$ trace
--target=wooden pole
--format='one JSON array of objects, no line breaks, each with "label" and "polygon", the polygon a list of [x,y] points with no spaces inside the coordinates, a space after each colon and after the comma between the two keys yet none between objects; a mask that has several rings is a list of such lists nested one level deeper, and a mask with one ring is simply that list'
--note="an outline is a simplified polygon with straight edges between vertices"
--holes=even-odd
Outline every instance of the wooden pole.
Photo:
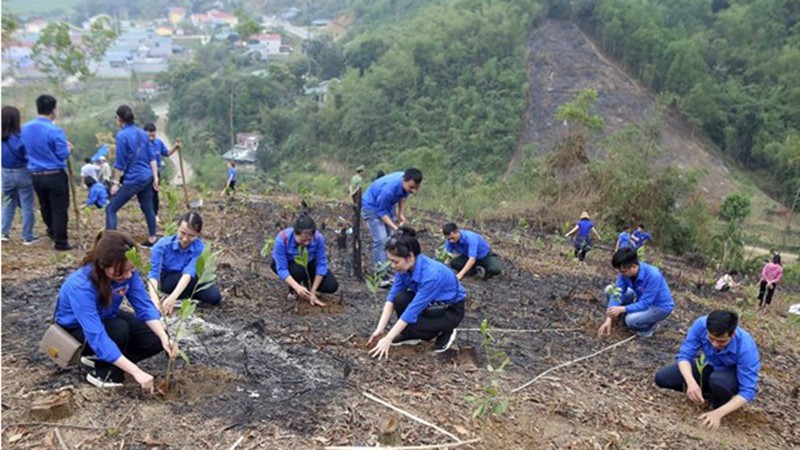
[{"label": "wooden pole", "polygon": [[179,163],[183,188],[185,203],[188,208],[189,205],[189,200],[187,186],[187,182],[185,177],[183,160],[182,153],[183,146],[182,145],[182,139],[178,138],[176,143],[180,146],[178,150],[179,156]]},{"label": "wooden pole", "polygon": [[361,202],[362,190],[360,186],[353,195],[353,208],[354,212],[352,241],[353,261],[353,274],[357,280],[362,281],[364,280],[361,255],[361,240],[360,236],[361,212]]},{"label": "wooden pole", "polygon": [[80,211],[78,207],[76,191],[73,180],[73,177],[71,161],[71,156],[67,158],[67,165],[68,181],[70,188],[72,199],[73,207],[76,219],[76,223],[78,238],[78,243],[82,243],[81,224],[81,220]]}]

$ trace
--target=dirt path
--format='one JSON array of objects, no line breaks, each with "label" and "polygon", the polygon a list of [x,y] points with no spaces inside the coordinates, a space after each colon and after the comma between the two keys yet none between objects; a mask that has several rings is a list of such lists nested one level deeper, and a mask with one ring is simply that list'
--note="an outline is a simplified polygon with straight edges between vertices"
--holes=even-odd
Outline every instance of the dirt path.
[{"label": "dirt path", "polygon": [[[744,248],[745,254],[748,258],[758,256],[772,255],[770,251],[764,248],[745,245]],[[798,261],[798,255],[790,253],[782,252],[781,254],[782,264],[793,263]]]},{"label": "dirt path", "polygon": [[[168,120],[169,103],[161,103],[152,105],[153,110],[158,117],[157,122],[157,136],[164,142],[167,147],[171,148],[172,144],[167,136],[165,132]],[[180,157],[177,152],[170,155],[170,160],[173,164],[176,170],[172,182],[174,186],[181,186],[185,183],[190,183],[193,177],[193,169],[185,157],[183,163],[184,172],[186,180],[183,179],[180,169]]]}]

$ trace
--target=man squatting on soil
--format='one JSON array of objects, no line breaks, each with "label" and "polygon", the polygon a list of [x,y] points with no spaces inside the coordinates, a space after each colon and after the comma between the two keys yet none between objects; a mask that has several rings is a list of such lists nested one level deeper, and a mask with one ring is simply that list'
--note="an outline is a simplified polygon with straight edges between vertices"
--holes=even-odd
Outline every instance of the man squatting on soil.
[{"label": "man squatting on soil", "polygon": [[[409,168],[404,172],[394,172],[376,179],[369,187],[362,197],[362,216],[368,226],[372,241],[372,267],[378,267],[386,263],[387,259],[385,248],[385,243],[391,233],[407,222],[404,213],[406,207],[408,195],[416,193],[420,186],[423,176],[421,171],[415,168]],[[381,287],[387,287],[391,283],[387,280],[381,283]],[[395,223],[395,208],[397,204],[397,223]]]},{"label": "man squatting on soil", "polygon": [[[298,297],[309,301],[311,305],[325,306],[324,302],[320,301],[317,296],[317,292],[331,294],[338,290],[339,284],[334,274],[330,272],[327,262],[325,237],[316,229],[315,221],[306,211],[302,211],[296,220],[293,227],[286,228],[276,235],[272,254],[273,258],[271,268],[290,288]],[[305,267],[297,263],[295,259],[302,251],[309,256]]]},{"label": "man squatting on soil", "polygon": [[148,275],[149,281],[148,286],[151,298],[159,299],[155,286],[160,286],[160,291],[169,294],[160,304],[156,301],[156,305],[166,315],[170,314],[179,299],[187,299],[191,296],[202,304],[215,305],[222,301],[222,296],[219,288],[214,284],[194,290],[198,280],[196,269],[198,259],[205,249],[205,244],[200,238],[203,225],[202,217],[198,213],[190,212],[181,217],[176,235],[162,237],[153,247],[151,253],[151,269]]},{"label": "man squatting on soil", "polygon": [[[376,345],[369,351],[371,355],[379,359],[388,358],[390,346],[401,345],[416,345],[422,340],[436,339],[434,348],[434,352],[443,352],[450,348],[456,337],[456,329],[464,317],[466,292],[455,274],[445,265],[421,253],[421,249],[414,230],[405,226],[399,228],[386,243],[385,248],[390,262],[395,272],[395,277],[377,326],[366,346]],[[397,314],[398,320],[386,335],[382,338],[393,311]]]},{"label": "man squatting on soil", "polygon": [[[81,363],[95,369],[86,376],[88,382],[98,387],[121,387],[126,371],[147,391],[154,392],[153,376],[139,368],[136,363],[164,351],[173,359],[177,351],[171,344],[161,321],[161,315],[155,305],[157,300],[149,297],[141,278],[134,266],[125,256],[126,251],[137,246],[129,234],[108,230],[99,233],[92,248],[81,262],[81,267],[67,277],[59,292],[55,314],[55,321],[79,341],[88,343],[84,350],[85,355],[96,355],[96,359],[81,358]],[[135,315],[119,309],[125,296],[133,307]]]},{"label": "man squatting on soil", "polygon": [[614,318],[623,316],[623,322],[627,328],[635,332],[642,337],[648,337],[652,336],[660,322],[668,317],[674,308],[674,303],[667,283],[660,271],[655,267],[638,261],[637,252],[632,248],[623,248],[616,251],[612,259],[612,265],[618,272],[616,283],[616,287],[610,285],[605,288],[605,294],[608,300],[608,304],[605,321],[598,330],[598,336],[608,335]]},{"label": "man squatting on soil", "polygon": [[450,222],[443,225],[442,232],[446,238],[445,249],[448,254],[456,253],[459,255],[450,261],[450,266],[458,272],[456,276],[461,281],[465,275],[478,275],[485,279],[501,274],[502,268],[502,263],[498,256],[492,251],[489,245],[482,236],[477,233],[467,230],[460,230],[455,223]]},{"label": "man squatting on soil", "polygon": [[655,376],[655,384],[660,387],[685,392],[688,399],[692,402],[699,405],[710,399],[712,410],[699,416],[707,428],[714,430],[719,427],[721,419],[754,399],[756,394],[760,366],[759,355],[756,343],[750,334],[738,327],[738,316],[733,312],[722,310],[714,310],[709,315],[698,318],[688,331],[685,339],[677,355],[677,363],[660,369]]}]

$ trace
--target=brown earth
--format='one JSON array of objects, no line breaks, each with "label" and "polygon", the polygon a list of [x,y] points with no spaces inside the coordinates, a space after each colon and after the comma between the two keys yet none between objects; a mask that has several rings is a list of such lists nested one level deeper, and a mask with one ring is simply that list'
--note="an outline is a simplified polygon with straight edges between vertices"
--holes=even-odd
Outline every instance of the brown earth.
[{"label": "brown earth", "polygon": [[[516,395],[509,392],[544,370],[591,353],[630,335],[619,328],[609,340],[598,340],[594,334],[605,310],[601,291],[614,274],[607,264],[610,249],[595,249],[584,267],[572,261],[570,246],[557,236],[515,232],[509,223],[497,222],[482,230],[508,263],[503,275],[490,281],[467,280],[468,313],[461,327],[474,329],[486,318],[498,329],[566,329],[560,332],[496,333],[497,349],[508,353],[512,363],[500,375],[487,372],[479,332],[459,332],[456,350],[435,357],[429,344],[392,350],[388,362],[369,359],[364,345],[378,318],[384,292],[375,300],[364,285],[350,276],[350,257],[336,243],[351,211],[347,204],[315,200],[310,206],[328,240],[330,265],[342,284],[339,293],[328,298],[329,307],[315,308],[286,299],[287,288],[271,274],[259,251],[263,243],[291,220],[299,200],[291,196],[227,200],[205,199],[205,242],[226,250],[219,269],[219,283],[226,299],[220,307],[198,310],[181,345],[189,354],[193,365],[177,370],[175,392],[166,398],[143,395],[131,379],[123,389],[100,390],[87,385],[83,368],[58,369],[36,349],[63,278],[75,268],[82,251],[56,255],[44,242],[29,248],[13,242],[2,247],[2,445],[7,448],[58,448],[55,426],[68,448],[229,448],[239,441],[239,449],[259,448],[304,449],[335,445],[376,445],[380,420],[394,415],[400,422],[400,442],[405,445],[445,443],[450,439],[395,413],[361,395],[368,391],[464,439],[482,438],[472,449],[519,448],[703,448],[800,448],[798,393],[800,367],[799,326],[784,314],[789,303],[798,303],[797,292],[779,291],[772,309],[755,314],[749,289],[727,295],[711,293],[703,272],[655,251],[649,257],[664,269],[678,305],[653,339],[636,339],[597,357],[555,371]],[[724,420],[721,431],[705,431],[695,417],[702,412],[677,393],[660,391],[651,383],[655,370],[671,361],[692,319],[722,305],[743,310],[742,324],[760,343],[763,369],[758,400]],[[29,409],[33,401],[61,389],[72,392],[73,416],[51,424],[34,424]],[[479,395],[495,378],[511,402],[506,416],[473,420],[474,406],[464,399],[467,394]],[[124,209],[120,224],[144,240],[141,214],[133,203]],[[437,231],[442,218],[418,211],[418,227]],[[161,354],[142,364],[151,373],[163,375],[167,360]],[[437,232],[423,232],[423,250],[430,254],[442,241]],[[102,214],[96,210],[84,229],[102,228]]]}]

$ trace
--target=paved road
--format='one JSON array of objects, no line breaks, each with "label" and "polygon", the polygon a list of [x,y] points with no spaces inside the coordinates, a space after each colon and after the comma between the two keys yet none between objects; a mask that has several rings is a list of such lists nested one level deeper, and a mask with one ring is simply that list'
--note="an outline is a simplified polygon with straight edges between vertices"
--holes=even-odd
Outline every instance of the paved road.
[{"label": "paved road", "polygon": [[308,39],[314,35],[313,31],[309,33],[308,28],[294,26],[289,22],[275,16],[265,16],[261,26],[268,28],[275,28],[280,27],[284,28],[287,32],[299,37],[302,39]]},{"label": "paved road", "polygon": [[[169,103],[153,104],[152,109],[158,117],[156,125],[157,129],[157,135],[170,149],[172,145],[169,139],[164,132],[168,121]],[[180,164],[178,151],[169,157],[176,169],[172,184],[176,186],[182,186],[184,183],[180,170]],[[186,178],[185,182],[187,183],[191,182],[193,175],[193,170],[188,161],[184,157],[183,165]]]}]

